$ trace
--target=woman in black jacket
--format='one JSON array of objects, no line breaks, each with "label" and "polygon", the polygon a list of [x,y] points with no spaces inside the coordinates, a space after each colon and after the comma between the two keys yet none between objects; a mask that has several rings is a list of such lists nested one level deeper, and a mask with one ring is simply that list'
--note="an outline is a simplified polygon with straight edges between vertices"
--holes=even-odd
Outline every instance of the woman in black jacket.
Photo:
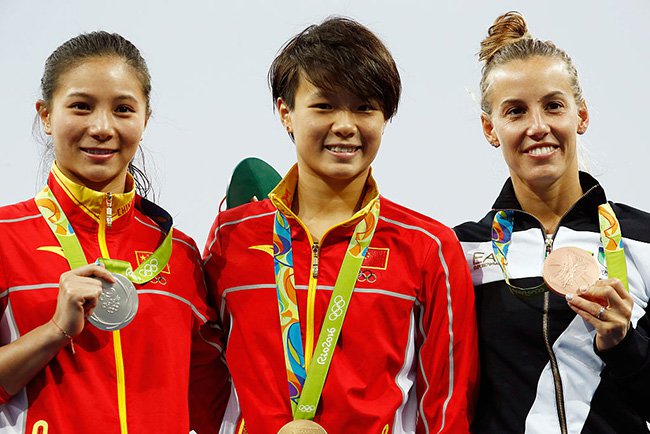
[{"label": "woman in black jacket", "polygon": [[[480,397],[473,428],[480,433],[647,433],[648,395],[650,388],[650,328],[647,308],[650,295],[650,215],[622,204],[608,203],[604,191],[593,177],[578,170],[577,136],[586,132],[590,120],[575,67],[568,55],[551,42],[534,39],[529,35],[522,15],[512,11],[498,18],[481,44],[480,60],[485,61],[481,82],[483,132],[489,143],[502,151],[511,174],[493,208],[481,221],[465,223],[456,228],[472,273],[476,294],[482,374]],[[562,247],[573,247],[568,262],[543,277],[559,294],[549,291],[541,276],[545,257]],[[592,266],[596,277],[588,284],[579,281],[583,267]],[[587,250],[595,257],[582,264],[572,255]],[[617,256],[622,262],[613,266]]]}]

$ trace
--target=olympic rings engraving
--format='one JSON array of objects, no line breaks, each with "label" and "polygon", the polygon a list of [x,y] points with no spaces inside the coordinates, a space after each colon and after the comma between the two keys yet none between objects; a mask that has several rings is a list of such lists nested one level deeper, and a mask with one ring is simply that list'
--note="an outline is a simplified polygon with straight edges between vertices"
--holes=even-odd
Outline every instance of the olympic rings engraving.
[{"label": "olympic rings engraving", "polygon": [[157,275],[150,281],[155,284],[158,283],[162,285],[166,285],[167,281],[165,277],[161,275]]},{"label": "olympic rings engraving", "polygon": [[158,260],[155,258],[153,258],[143,267],[139,270],[139,274],[144,277],[149,277],[153,276],[158,273],[159,268],[158,265]]},{"label": "olympic rings engraving", "polygon": [[373,271],[365,269],[367,270],[360,270],[357,281],[360,282],[366,282],[371,283],[371,284],[376,282],[377,278],[376,274]]},{"label": "olympic rings engraving", "polygon": [[311,412],[315,411],[316,407],[313,405],[299,405],[298,408],[299,411],[304,412]]},{"label": "olympic rings engraving", "polygon": [[338,295],[334,298],[329,317],[329,319],[333,321],[339,318],[343,313],[343,309],[346,305],[346,301],[344,299],[341,295]]}]

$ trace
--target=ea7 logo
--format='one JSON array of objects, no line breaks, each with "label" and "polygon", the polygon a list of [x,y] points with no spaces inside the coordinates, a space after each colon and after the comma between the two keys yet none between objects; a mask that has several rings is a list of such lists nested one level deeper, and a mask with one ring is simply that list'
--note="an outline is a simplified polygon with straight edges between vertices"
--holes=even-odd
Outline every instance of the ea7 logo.
[{"label": "ea7 logo", "polygon": [[495,257],[493,253],[487,255],[483,252],[474,252],[472,258],[473,269],[475,270],[494,265],[498,265]]}]

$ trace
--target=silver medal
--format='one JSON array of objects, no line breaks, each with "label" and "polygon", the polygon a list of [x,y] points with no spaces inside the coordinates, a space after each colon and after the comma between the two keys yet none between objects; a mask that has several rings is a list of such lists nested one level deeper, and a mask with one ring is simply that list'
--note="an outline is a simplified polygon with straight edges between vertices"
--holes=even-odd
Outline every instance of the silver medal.
[{"label": "silver medal", "polygon": [[138,296],[134,285],[129,279],[120,274],[112,273],[116,281],[115,283],[110,283],[102,279],[102,293],[92,315],[88,317],[89,322],[99,329],[107,331],[119,330],[129,324],[136,314],[138,307]]}]

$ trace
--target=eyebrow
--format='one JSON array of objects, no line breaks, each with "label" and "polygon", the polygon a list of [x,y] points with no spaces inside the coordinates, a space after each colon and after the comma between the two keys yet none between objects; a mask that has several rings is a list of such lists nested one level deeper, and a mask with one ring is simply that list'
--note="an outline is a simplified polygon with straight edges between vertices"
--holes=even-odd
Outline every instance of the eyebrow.
[{"label": "eyebrow", "polygon": [[[84,98],[88,98],[92,99],[95,98],[91,95],[87,93],[83,92],[73,92],[71,93],[66,95],[66,97],[71,98],[79,97]],[[119,100],[128,100],[137,102],[138,101],[136,97],[130,94],[121,94],[114,98],[114,99]]]},{"label": "eyebrow", "polygon": [[547,94],[542,97],[542,100],[546,100],[559,96],[566,96],[566,94],[562,91],[556,90],[558,91],[553,91]]},{"label": "eyebrow", "polygon": [[[553,91],[548,93],[540,98],[540,101],[548,100],[558,96],[566,97],[566,93],[562,91],[556,90],[558,91]],[[509,104],[521,102],[523,100],[520,98],[510,98],[501,102],[500,105],[502,107]]]},{"label": "eyebrow", "polygon": [[517,98],[510,98],[501,102],[499,105],[501,107],[515,103],[517,103],[521,102],[521,99]]}]

